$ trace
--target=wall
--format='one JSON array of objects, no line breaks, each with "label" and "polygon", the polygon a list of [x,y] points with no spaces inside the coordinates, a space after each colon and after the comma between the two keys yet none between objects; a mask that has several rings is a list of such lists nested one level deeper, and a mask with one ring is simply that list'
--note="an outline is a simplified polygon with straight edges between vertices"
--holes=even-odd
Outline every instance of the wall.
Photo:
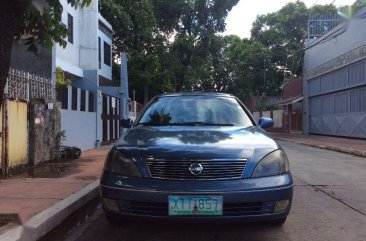
[{"label": "wall", "polygon": [[79,67],[80,59],[79,49],[80,47],[81,20],[81,14],[82,10],[79,8],[75,9],[75,8],[68,5],[66,0],[60,0],[61,5],[62,3],[63,9],[62,17],[61,21],[66,25],[67,28],[68,20],[68,14],[69,14],[74,17],[73,18],[73,43],[68,42],[66,37],[67,44],[66,48],[64,48],[58,45],[56,45],[57,58],[62,60],[75,66]]},{"label": "wall", "polygon": [[80,24],[82,25],[80,35],[80,67],[85,70],[97,70],[98,68],[98,9],[98,0],[93,0],[91,6],[86,8],[82,9],[82,19]]},{"label": "wall", "polygon": [[[345,25],[337,27],[318,41],[314,46],[306,50],[304,60],[304,69],[310,70],[335,58],[360,46],[365,44],[366,35],[366,31],[364,27],[366,20],[364,19],[354,19],[354,20],[346,22]],[[319,43],[324,38],[326,38],[333,33],[338,31],[337,36],[330,37],[327,42]],[[344,26],[344,30],[338,29],[343,26]],[[312,57],[316,54],[316,58]]]},{"label": "wall", "polygon": [[[66,139],[63,144],[69,146],[75,146],[83,150],[87,150],[95,148],[98,137],[97,135],[98,131],[97,125],[98,121],[97,114],[97,107],[94,103],[98,103],[97,90],[96,92],[90,91],[85,91],[85,110],[81,111],[81,88],[77,88],[77,95],[75,96],[72,95],[72,88],[70,85],[68,89],[67,109],[61,109],[61,130],[65,130],[66,134]],[[93,93],[93,113],[89,107],[89,93]],[[73,98],[76,98],[77,105],[75,110],[72,109]]]},{"label": "wall", "polygon": [[47,78],[51,79],[51,71],[50,71],[52,64],[52,51],[42,46],[38,46],[38,50],[37,55],[27,51],[27,46],[25,46],[24,42],[14,41],[13,46],[11,53],[11,67],[17,69],[34,74]]},{"label": "wall", "polygon": [[283,126],[283,110],[276,110],[272,111],[252,112],[253,117],[257,123],[261,117],[265,117],[272,118],[274,122],[274,125],[270,130],[278,131],[282,130]]},{"label": "wall", "polygon": [[61,106],[59,102],[51,101],[41,101],[33,99],[29,103],[28,111],[29,123],[29,164],[30,166],[38,164],[52,159],[51,152],[52,148],[55,148],[56,144],[56,134],[60,131],[61,123],[61,111],[60,113]]},{"label": "wall", "polygon": [[281,101],[281,97],[279,96],[251,96],[249,102],[249,110],[253,112],[256,111],[260,111],[260,108],[268,106],[276,106],[279,108],[280,108],[279,103]]},{"label": "wall", "polygon": [[75,8],[68,5],[66,0],[61,0],[64,10],[62,14],[62,21],[67,27],[68,15],[69,14],[73,16],[74,30],[73,43],[68,42],[66,48],[56,45],[55,50],[56,54],[55,65],[72,74],[79,77],[83,77],[83,70],[98,70],[98,40],[97,36],[98,24],[98,0],[93,0],[90,6],[83,8]]},{"label": "wall", "polygon": [[275,110],[277,111],[273,111],[273,116],[274,126],[272,127],[278,128],[282,128],[283,124],[283,110]]},{"label": "wall", "polygon": [[366,138],[366,39],[366,30],[364,27],[366,23],[366,19],[354,19],[339,26],[309,46],[305,52],[304,67],[304,133],[307,134],[311,133],[352,137]]},{"label": "wall", "polygon": [[[98,36],[101,40],[101,67],[99,70],[99,74],[106,78],[110,80],[112,80],[112,59],[111,60],[111,65],[109,66],[104,63],[104,50],[105,52],[104,46],[104,42],[105,42],[111,46],[112,46],[112,39],[102,32],[103,31],[98,30]],[[111,52],[111,57],[112,58],[112,54]]]},{"label": "wall", "polygon": [[66,130],[66,139],[63,143],[63,145],[70,146],[75,146],[83,150],[87,150],[92,149],[96,147],[96,113],[90,112],[84,112],[68,110],[61,110],[61,114],[62,118],[61,123],[61,130]]}]

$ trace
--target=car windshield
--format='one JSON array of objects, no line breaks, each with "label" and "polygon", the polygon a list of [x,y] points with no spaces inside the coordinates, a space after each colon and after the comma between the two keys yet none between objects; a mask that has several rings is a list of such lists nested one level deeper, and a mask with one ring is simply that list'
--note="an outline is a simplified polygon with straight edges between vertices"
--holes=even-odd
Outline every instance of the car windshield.
[{"label": "car windshield", "polygon": [[159,98],[153,103],[151,105],[143,115],[138,124],[151,125],[206,125],[229,126],[252,126],[253,124],[245,111],[235,98],[228,97],[206,96],[167,96]]}]

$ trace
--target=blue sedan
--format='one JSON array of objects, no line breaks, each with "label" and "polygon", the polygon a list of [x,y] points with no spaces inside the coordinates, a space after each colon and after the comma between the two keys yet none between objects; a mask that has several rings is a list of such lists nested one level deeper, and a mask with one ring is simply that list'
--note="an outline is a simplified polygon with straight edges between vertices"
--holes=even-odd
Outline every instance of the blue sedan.
[{"label": "blue sedan", "polygon": [[285,222],[290,210],[293,190],[293,181],[289,169],[289,160],[281,147],[263,129],[274,125],[270,118],[261,118],[257,124],[245,106],[235,96],[218,93],[180,93],[178,94],[165,94],[153,98],[142,111],[134,123],[124,123],[129,129],[115,144],[107,156],[100,185],[101,202],[106,216],[111,223],[124,218],[207,221],[265,221],[280,225]]}]

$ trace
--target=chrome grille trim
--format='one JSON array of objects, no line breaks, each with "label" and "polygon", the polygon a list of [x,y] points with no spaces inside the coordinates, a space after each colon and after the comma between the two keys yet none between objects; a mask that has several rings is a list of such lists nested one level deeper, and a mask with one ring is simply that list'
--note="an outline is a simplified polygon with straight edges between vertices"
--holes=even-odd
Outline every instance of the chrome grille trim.
[{"label": "chrome grille trim", "polygon": [[[148,158],[145,160],[152,178],[160,179],[181,180],[219,180],[240,179],[245,169],[247,163],[247,159],[223,159],[201,160],[203,159],[195,160],[172,160],[158,159]],[[189,168],[192,163],[199,163],[203,166],[204,170],[200,175],[196,176],[190,173]]]}]

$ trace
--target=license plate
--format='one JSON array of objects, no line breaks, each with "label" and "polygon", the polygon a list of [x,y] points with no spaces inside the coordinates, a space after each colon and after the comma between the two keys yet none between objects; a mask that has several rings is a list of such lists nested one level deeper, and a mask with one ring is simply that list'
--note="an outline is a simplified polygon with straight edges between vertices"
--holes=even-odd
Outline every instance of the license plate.
[{"label": "license plate", "polygon": [[184,196],[178,195],[180,196],[169,196],[169,216],[203,216],[222,215],[223,211],[223,196]]}]

